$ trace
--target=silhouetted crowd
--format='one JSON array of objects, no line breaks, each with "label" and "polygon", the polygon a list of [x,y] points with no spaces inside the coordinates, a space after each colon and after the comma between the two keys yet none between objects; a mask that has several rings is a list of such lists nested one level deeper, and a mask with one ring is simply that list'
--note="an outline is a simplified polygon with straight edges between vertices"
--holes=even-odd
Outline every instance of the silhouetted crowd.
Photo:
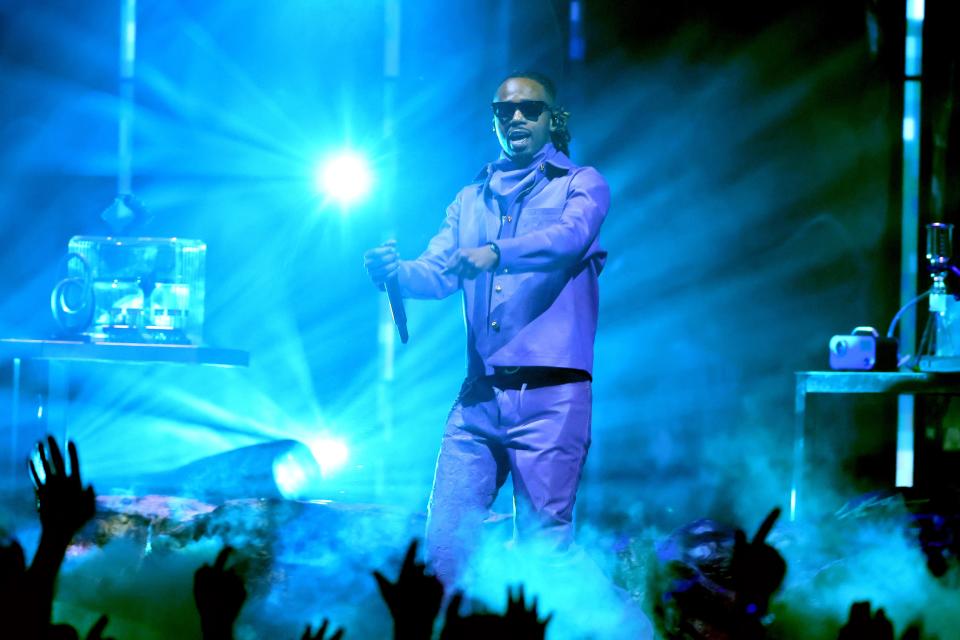
[{"label": "silhouetted crowd", "polygon": [[[786,572],[786,561],[766,540],[781,512],[773,509],[750,540],[742,530],[734,531],[733,541],[703,520],[675,532],[661,550],[661,558],[653,577],[652,607],[659,634],[666,639],[759,639],[767,637],[766,621],[771,596],[779,589]],[[0,637],[15,639],[79,639],[79,633],[72,625],[51,623],[56,579],[72,539],[95,514],[95,494],[91,486],[83,486],[76,447],[71,441],[67,446],[69,469],[56,441],[50,436],[28,465],[34,483],[41,533],[36,552],[28,568],[22,547],[15,541],[0,547]],[[375,570],[372,574],[393,620],[394,638],[406,640],[433,639],[439,615],[444,612],[439,638],[446,640],[482,638],[543,639],[552,616],[541,617],[534,597],[529,603],[522,586],[508,590],[505,613],[473,612],[462,616],[464,594],[448,592],[417,558],[417,541],[411,542],[395,581]],[[234,626],[247,597],[244,580],[236,566],[229,565],[233,549],[225,545],[212,564],[205,564],[195,571],[193,589],[203,640],[227,640],[233,638]],[[866,601],[853,604],[837,640],[894,640],[894,628],[881,608],[874,612]],[[340,640],[346,633],[325,621],[315,630],[307,624],[300,640]],[[104,640],[109,618],[103,614],[86,633],[87,640]],[[911,626],[901,640],[917,640],[922,636],[919,627]]]}]

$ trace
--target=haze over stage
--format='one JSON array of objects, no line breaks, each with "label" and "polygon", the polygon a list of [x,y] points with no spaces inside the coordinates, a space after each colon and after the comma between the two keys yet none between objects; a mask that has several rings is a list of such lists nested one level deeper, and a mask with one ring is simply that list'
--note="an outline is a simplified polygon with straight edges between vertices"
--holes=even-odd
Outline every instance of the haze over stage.
[{"label": "haze over stage", "polygon": [[[949,0],[926,1],[921,119],[904,125],[905,2],[644,2],[463,0],[135,2],[136,32],[120,31],[125,1],[0,3],[0,339],[51,339],[59,331],[49,311],[51,289],[68,274],[63,261],[71,236],[115,233],[100,215],[118,196],[118,170],[129,159],[132,192],[150,211],[142,235],[201,239],[207,246],[203,348],[250,355],[228,367],[22,357],[15,394],[13,358],[0,358],[0,449],[4,486],[0,525],[32,554],[39,528],[23,460],[45,429],[77,441],[86,480],[99,492],[98,516],[77,538],[63,569],[55,617],[85,629],[106,609],[116,638],[189,636],[191,574],[228,542],[252,558],[251,599],[238,628],[298,638],[306,619],[290,609],[333,618],[352,637],[377,637],[389,623],[369,572],[397,569],[410,538],[422,529],[441,430],[465,370],[461,301],[407,301],[410,343],[400,345],[383,295],[368,283],[362,251],[394,238],[402,259],[414,258],[438,227],[455,193],[499,153],[489,104],[499,80],[514,68],[539,68],[555,78],[570,116],[571,157],[608,178],[613,204],[600,236],[610,256],[601,277],[591,448],[577,503],[578,541],[624,595],[586,587],[572,592],[503,549],[511,533],[509,491],[495,504],[473,584],[475,598],[502,609],[506,584],[522,580],[543,590],[541,604],[574,627],[597,622],[577,606],[645,601],[658,547],[700,538],[682,527],[708,517],[723,560],[735,524],[751,534],[774,505],[788,513],[794,448],[795,372],[827,369],[829,338],[866,324],[883,330],[900,306],[904,135],[920,142],[919,216],[953,222],[959,208],[956,23]],[[818,397],[807,400],[805,520],[792,524],[782,515],[770,537],[790,566],[774,615],[810,638],[833,638],[854,600],[868,599],[885,608],[899,631],[916,616],[943,639],[957,628],[954,591],[926,567],[932,552],[955,564],[956,465],[960,419],[942,397],[917,407],[917,487],[896,491],[896,397]],[[122,56],[136,54],[127,81],[120,78]],[[918,241],[917,285],[928,282]],[[50,403],[50,388],[61,389],[63,403]]]}]

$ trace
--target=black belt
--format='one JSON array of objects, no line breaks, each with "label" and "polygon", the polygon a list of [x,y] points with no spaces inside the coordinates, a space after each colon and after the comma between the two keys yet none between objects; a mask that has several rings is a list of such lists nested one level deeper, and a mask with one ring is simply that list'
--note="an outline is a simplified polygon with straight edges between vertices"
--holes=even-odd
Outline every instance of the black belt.
[{"label": "black belt", "polygon": [[485,378],[492,386],[502,389],[521,389],[525,384],[528,389],[572,383],[592,380],[591,375],[584,370],[565,368],[533,366],[529,367],[494,367],[494,374]]}]

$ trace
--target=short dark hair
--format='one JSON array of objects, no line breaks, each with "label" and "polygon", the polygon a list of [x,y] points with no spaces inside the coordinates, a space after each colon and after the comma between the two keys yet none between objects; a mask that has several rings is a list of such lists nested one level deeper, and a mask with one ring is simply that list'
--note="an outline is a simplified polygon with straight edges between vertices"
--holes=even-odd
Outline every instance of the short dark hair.
[{"label": "short dark hair", "polygon": [[537,71],[531,70],[524,70],[511,73],[502,79],[501,84],[509,79],[518,78],[523,78],[532,80],[542,85],[546,91],[551,101],[555,101],[557,96],[557,91],[555,83],[546,75]]},{"label": "short dark hair", "polygon": [[555,83],[547,75],[535,70],[521,70],[509,74],[502,79],[501,85],[509,79],[520,78],[532,80],[540,84],[546,92],[551,103],[551,118],[555,129],[551,133],[551,141],[559,151],[569,156],[569,142],[572,137],[567,127],[567,121],[570,115],[565,109],[556,103],[557,91]]}]

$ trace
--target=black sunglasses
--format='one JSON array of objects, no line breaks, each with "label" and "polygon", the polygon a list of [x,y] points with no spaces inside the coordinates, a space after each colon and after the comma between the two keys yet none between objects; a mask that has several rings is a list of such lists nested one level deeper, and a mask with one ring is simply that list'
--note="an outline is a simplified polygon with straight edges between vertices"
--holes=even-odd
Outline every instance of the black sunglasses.
[{"label": "black sunglasses", "polygon": [[495,116],[502,121],[510,121],[518,109],[524,118],[529,121],[536,121],[545,110],[551,110],[544,101],[535,101],[525,100],[518,102],[492,102],[492,108]]}]

